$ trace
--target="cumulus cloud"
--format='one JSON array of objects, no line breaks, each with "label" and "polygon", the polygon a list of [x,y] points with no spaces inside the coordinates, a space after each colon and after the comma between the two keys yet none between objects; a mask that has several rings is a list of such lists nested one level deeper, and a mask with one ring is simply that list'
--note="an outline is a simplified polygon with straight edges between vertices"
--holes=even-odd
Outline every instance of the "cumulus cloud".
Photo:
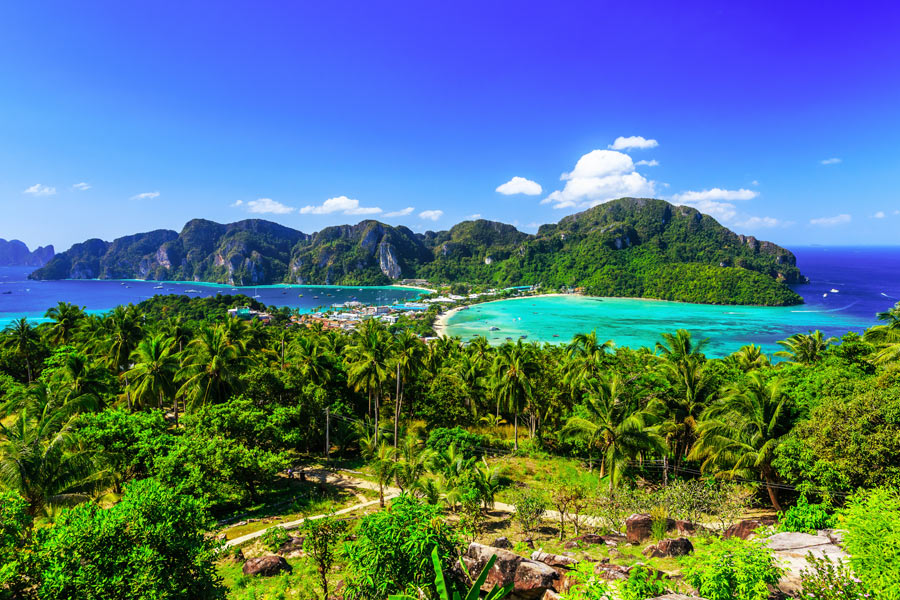
[{"label": "cumulus cloud", "polygon": [[82,191],[86,191],[90,189],[91,189],[91,185],[85,182],[80,182],[75,184],[71,187],[75,190]]},{"label": "cumulus cloud", "polygon": [[155,191],[153,192],[146,192],[137,194],[131,197],[131,200],[145,200],[154,199],[160,196],[160,192]]},{"label": "cumulus cloud", "polygon": [[50,196],[56,194],[56,188],[50,186],[42,185],[38,183],[31,186],[25,189],[22,193],[28,194],[34,196]]},{"label": "cumulus cloud", "polygon": [[436,221],[442,217],[444,213],[442,210],[426,210],[419,213],[419,217],[426,220]]},{"label": "cumulus cloud", "polygon": [[651,167],[655,166],[659,166],[659,162],[657,160],[653,159],[651,160],[641,160],[636,162],[635,165],[638,166],[647,166]]},{"label": "cumulus cloud", "polygon": [[360,205],[358,200],[349,198],[345,196],[341,196],[328,199],[321,205],[316,206],[310,205],[306,206],[300,209],[301,214],[330,214],[339,212],[346,215],[368,215],[381,213],[382,209],[378,207],[364,207]]},{"label": "cumulus cloud", "polygon": [[234,207],[239,207],[243,205],[243,200],[238,199],[233,203],[229,206]]},{"label": "cumulus cloud", "polygon": [[884,211],[877,211],[873,216],[873,218],[879,219],[883,219],[886,216]]},{"label": "cumulus cloud", "polygon": [[821,165],[831,165],[838,164],[842,162],[842,158],[833,157],[832,158],[828,158],[820,161]]},{"label": "cumulus cloud", "polygon": [[653,139],[647,139],[641,136],[630,136],[626,137],[620,136],[615,139],[614,143],[608,146],[612,150],[645,149],[654,148],[659,145],[657,140]]},{"label": "cumulus cloud", "polygon": [[635,166],[630,156],[620,152],[609,150],[595,150],[580,157],[572,171],[561,175],[561,180],[566,181],[564,188],[553,192],[542,200],[541,204],[552,204],[554,208],[584,208],[594,206],[616,198],[631,196],[652,196],[654,192],[654,184],[635,171]]},{"label": "cumulus cloud", "polygon": [[849,223],[852,219],[851,215],[847,214],[841,214],[831,217],[822,217],[809,220],[811,225],[828,227],[840,225]]},{"label": "cumulus cloud", "polygon": [[512,179],[496,188],[496,192],[505,195],[513,195],[517,194],[532,195],[538,195],[542,193],[542,188],[537,182],[515,175]]},{"label": "cumulus cloud", "polygon": [[[260,198],[246,202],[248,212],[258,214],[289,214],[296,209],[269,198]],[[244,203],[237,201],[234,205],[239,206]]]},{"label": "cumulus cloud", "polygon": [[469,220],[474,220],[479,219],[483,216],[482,215],[481,213],[476,213],[465,217]]},{"label": "cumulus cloud", "polygon": [[760,217],[754,216],[747,219],[737,224],[740,226],[750,228],[768,228],[777,227],[786,224],[778,219],[766,216]]},{"label": "cumulus cloud", "polygon": [[386,217],[397,217],[410,215],[414,211],[414,207],[406,207],[406,208],[394,211],[388,212],[383,215]]},{"label": "cumulus cloud", "polygon": [[710,201],[724,201],[751,200],[760,194],[755,191],[746,189],[730,190],[718,188],[713,188],[700,191],[688,191],[673,195],[673,198],[676,202],[683,203]]}]

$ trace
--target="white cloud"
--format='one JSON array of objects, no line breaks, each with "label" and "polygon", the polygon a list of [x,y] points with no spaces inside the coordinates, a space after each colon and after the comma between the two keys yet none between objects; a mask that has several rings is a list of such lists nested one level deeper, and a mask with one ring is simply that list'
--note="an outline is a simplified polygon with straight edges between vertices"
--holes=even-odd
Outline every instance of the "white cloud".
[{"label": "white cloud", "polygon": [[518,176],[514,176],[511,180],[497,187],[496,192],[505,195],[523,194],[526,195],[538,195],[542,192],[542,188],[537,182]]},{"label": "white cloud", "polygon": [[566,181],[565,188],[555,191],[542,200],[542,204],[551,204],[558,209],[575,207],[582,208],[594,206],[616,198],[631,196],[652,196],[654,192],[654,182],[649,181],[636,171],[631,157],[624,153],[608,150],[595,150],[580,157],[572,172],[561,174],[561,180]]},{"label": "white cloud", "polygon": [[482,214],[480,213],[476,213],[465,217],[469,220],[476,220],[482,218]]},{"label": "white cloud", "polygon": [[679,203],[685,203],[709,201],[723,201],[750,200],[758,196],[758,192],[742,188],[737,190],[730,190],[718,188],[712,188],[707,190],[697,191],[688,191],[673,195],[673,200]]},{"label": "white cloud", "polygon": [[842,214],[831,217],[822,217],[809,220],[811,225],[830,227],[849,223],[852,219],[851,215],[847,214]]},{"label": "white cloud", "polygon": [[347,215],[368,215],[381,213],[382,209],[378,207],[366,207],[360,206],[358,200],[349,198],[345,196],[341,196],[327,199],[322,205],[316,206],[309,205],[300,209],[301,214],[330,214],[338,212]]},{"label": "white cloud", "polygon": [[886,216],[884,211],[877,211],[873,216],[873,218],[879,219],[883,219]]},{"label": "white cloud", "polygon": [[[259,199],[246,202],[248,212],[258,214],[289,214],[296,209],[269,198],[259,198]],[[235,205],[241,205],[236,202]]]},{"label": "white cloud", "polygon": [[759,181],[757,180],[753,180],[751,183],[751,185],[757,186],[759,185]]},{"label": "white cloud", "polygon": [[73,185],[72,188],[75,190],[81,191],[85,191],[91,189],[91,185],[85,182],[81,182]]},{"label": "white cloud", "polygon": [[442,210],[426,210],[419,213],[419,217],[426,220],[436,221],[442,217],[444,213]]},{"label": "white cloud", "polygon": [[657,160],[653,159],[651,160],[641,160],[636,162],[635,165],[638,166],[647,166],[651,167],[655,166],[659,166],[660,163]]},{"label": "white cloud", "polygon": [[833,157],[831,158],[826,159],[819,161],[823,165],[829,165],[838,164],[842,162],[842,158]]},{"label": "white cloud", "polygon": [[781,226],[786,224],[778,219],[766,216],[762,217],[753,216],[738,224],[740,226],[750,228],[769,228]]},{"label": "white cloud", "polygon": [[414,207],[407,207],[400,210],[388,212],[383,215],[386,217],[397,217],[410,215],[414,211]]},{"label": "white cloud", "polygon": [[233,203],[229,206],[234,207],[240,207],[242,204],[243,206],[243,200],[238,199]]},{"label": "white cloud", "polygon": [[614,143],[608,146],[612,150],[645,149],[653,148],[659,145],[657,140],[653,139],[647,139],[641,136],[630,136],[626,137],[620,136],[615,139]]},{"label": "white cloud", "polygon": [[23,190],[23,193],[28,194],[34,196],[50,196],[56,194],[56,188],[54,187],[39,184],[35,184]]},{"label": "white cloud", "polygon": [[139,193],[131,197],[131,200],[145,200],[154,199],[160,196],[160,192],[156,191],[152,192]]}]

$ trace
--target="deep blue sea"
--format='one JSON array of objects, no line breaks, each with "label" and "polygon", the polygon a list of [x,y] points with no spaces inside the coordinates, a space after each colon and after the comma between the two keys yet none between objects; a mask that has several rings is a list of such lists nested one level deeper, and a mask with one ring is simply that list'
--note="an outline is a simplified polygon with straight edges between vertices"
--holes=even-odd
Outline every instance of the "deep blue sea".
[{"label": "deep blue sea", "polygon": [[0,267],[0,330],[13,320],[23,316],[36,321],[42,320],[45,311],[61,300],[84,307],[90,312],[105,312],[120,304],[138,303],[158,294],[185,294],[192,297],[206,297],[221,294],[245,294],[267,305],[286,306],[309,312],[315,308],[355,300],[365,303],[383,305],[416,298],[424,291],[398,287],[300,286],[277,285],[252,287],[235,287],[226,285],[189,282],[157,282],[130,280],[83,280],[37,281],[28,280],[27,275],[34,269],[22,267]]}]

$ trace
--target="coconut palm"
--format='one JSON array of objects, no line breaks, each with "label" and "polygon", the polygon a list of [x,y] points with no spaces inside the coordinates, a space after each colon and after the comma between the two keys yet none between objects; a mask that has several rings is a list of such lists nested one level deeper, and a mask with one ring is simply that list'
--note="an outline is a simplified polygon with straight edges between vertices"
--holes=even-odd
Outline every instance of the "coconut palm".
[{"label": "coconut palm", "polygon": [[221,326],[211,327],[207,326],[200,329],[196,338],[191,341],[186,348],[177,377],[182,384],[177,393],[186,400],[186,410],[212,403],[221,403],[242,390],[240,374],[244,372],[251,361],[240,346],[228,341]]},{"label": "coconut palm", "polygon": [[675,461],[675,469],[677,474],[678,465],[689,452],[696,438],[696,429],[702,413],[709,405],[716,392],[713,378],[709,371],[706,363],[696,359],[677,362],[665,362],[662,370],[672,387],[671,393],[653,402],[649,409],[665,418],[658,431],[667,439]]},{"label": "coconut palm", "polygon": [[333,377],[333,369],[328,358],[323,336],[306,334],[299,337],[291,343],[288,354],[291,364],[296,365],[304,376],[317,385],[323,385],[329,383]]},{"label": "coconut palm", "polygon": [[698,438],[689,456],[690,460],[702,460],[701,470],[726,478],[760,478],[764,481],[771,501],[776,510],[782,510],[778,501],[777,476],[772,464],[779,441],[790,429],[788,401],[779,379],[766,380],[760,372],[751,372],[746,383],[731,385],[724,389],[720,398],[703,413],[701,422],[698,427]]},{"label": "coconut palm", "polygon": [[161,409],[167,397],[172,399],[176,425],[178,421],[178,403],[176,395],[175,378],[178,371],[180,362],[175,353],[175,340],[161,333],[151,337],[143,339],[132,353],[133,366],[126,374],[130,379],[131,390],[135,404],[146,407],[154,404]]},{"label": "coconut palm", "polygon": [[384,499],[384,487],[389,484],[394,476],[397,465],[395,461],[396,448],[382,442],[375,451],[372,457],[370,464],[376,479],[379,485],[379,497],[380,507],[384,508],[385,504]]},{"label": "coconut palm", "polygon": [[406,329],[395,338],[392,350],[392,357],[395,364],[396,374],[396,389],[394,419],[394,441],[396,446],[399,434],[398,430],[400,421],[405,383],[410,373],[421,367],[425,351],[425,346],[418,337],[411,330]]},{"label": "coconut palm", "polygon": [[562,431],[564,437],[585,440],[590,447],[599,449],[602,476],[608,476],[611,491],[616,487],[628,462],[647,452],[665,453],[665,443],[653,427],[654,415],[650,412],[640,408],[637,399],[628,393],[623,379],[617,374],[595,382],[586,397],[584,405],[588,417],[574,416],[568,419]]},{"label": "coconut palm", "polygon": [[768,367],[770,364],[769,358],[763,353],[760,346],[754,344],[750,344],[742,347],[731,355],[731,357],[742,371],[749,372],[761,368]]},{"label": "coconut palm", "polygon": [[671,362],[678,362],[695,357],[703,358],[702,351],[708,343],[709,339],[703,339],[695,342],[690,331],[683,329],[678,329],[675,334],[667,333],[662,334],[663,341],[657,342],[655,346],[661,357]]},{"label": "coconut palm", "polygon": [[872,357],[873,362],[880,364],[890,363],[900,359],[900,302],[892,308],[877,315],[878,319],[885,323],[869,328],[864,335],[864,340],[875,345],[878,349]]},{"label": "coconut palm", "polygon": [[26,366],[28,384],[32,384],[32,358],[36,351],[40,338],[36,329],[30,324],[26,318],[22,317],[14,321],[3,330],[5,336],[0,342],[1,347],[12,349],[15,355],[24,361]]},{"label": "coconut palm", "polygon": [[46,311],[45,316],[51,320],[50,326],[47,331],[48,339],[55,344],[60,345],[68,344],[72,341],[79,324],[80,319],[84,317],[83,309],[75,305],[60,301],[56,306],[51,308]]},{"label": "coconut palm", "polygon": [[776,352],[775,356],[787,358],[789,363],[796,364],[810,365],[822,359],[824,353],[829,346],[837,342],[837,338],[833,337],[825,338],[820,330],[807,334],[796,333],[786,340],[776,342],[786,349]]},{"label": "coconut palm", "polygon": [[369,399],[369,415],[373,415],[372,404],[374,397],[374,412],[376,439],[377,444],[380,402],[383,385],[388,376],[390,346],[386,332],[380,322],[373,319],[368,319],[355,331],[353,344],[347,349],[348,375],[348,384],[357,391],[366,391]]},{"label": "coconut palm", "polygon": [[494,365],[495,383],[494,387],[498,402],[498,416],[500,400],[505,400],[508,407],[514,414],[515,450],[518,451],[518,417],[524,403],[532,397],[533,389],[532,381],[535,373],[539,367],[533,356],[533,347],[525,344],[519,339],[515,344],[507,343],[500,347]]},{"label": "coconut palm", "polygon": [[604,355],[614,348],[614,344],[612,340],[608,340],[602,343],[598,341],[596,330],[594,330],[589,333],[580,333],[576,334],[566,348],[569,356],[592,357],[599,355]]}]

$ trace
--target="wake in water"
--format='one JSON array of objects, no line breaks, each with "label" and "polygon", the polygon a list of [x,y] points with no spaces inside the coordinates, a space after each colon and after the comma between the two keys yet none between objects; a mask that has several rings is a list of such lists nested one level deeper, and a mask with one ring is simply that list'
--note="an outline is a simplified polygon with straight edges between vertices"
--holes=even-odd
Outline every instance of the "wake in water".
[{"label": "wake in water", "polygon": [[894,299],[897,297],[891,296],[889,295],[883,292],[882,291],[880,295],[881,295],[885,297]]},{"label": "wake in water", "polygon": [[792,313],[829,313],[838,312],[846,310],[859,303],[859,301],[857,300],[843,307],[833,309],[821,310],[791,310]]}]

